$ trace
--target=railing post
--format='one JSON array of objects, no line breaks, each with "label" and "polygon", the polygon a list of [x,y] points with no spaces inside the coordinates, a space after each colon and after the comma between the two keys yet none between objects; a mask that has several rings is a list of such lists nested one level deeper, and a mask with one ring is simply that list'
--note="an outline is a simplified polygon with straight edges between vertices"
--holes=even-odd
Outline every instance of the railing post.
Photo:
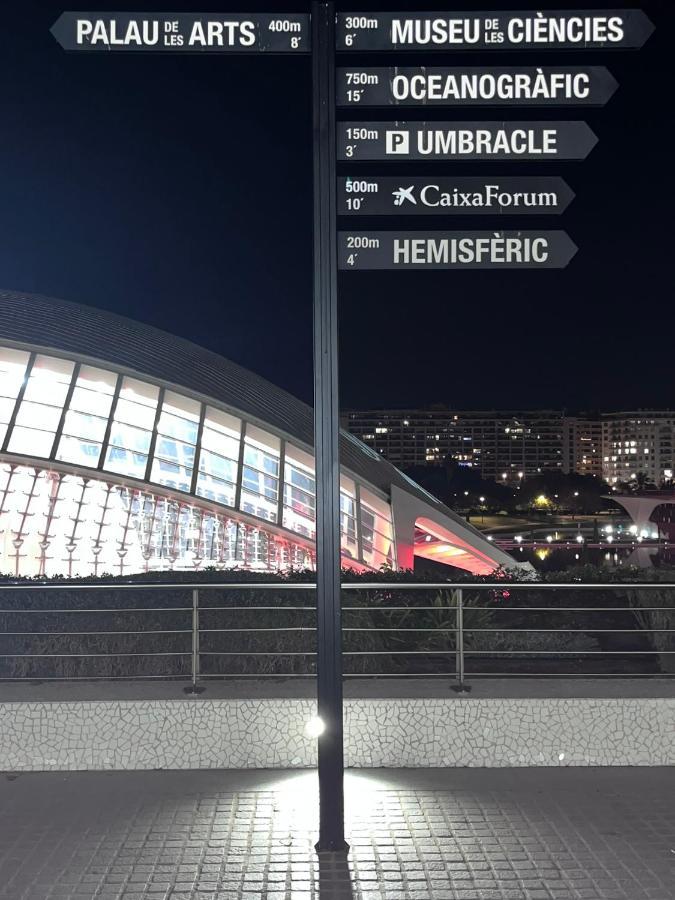
[{"label": "railing post", "polygon": [[471,689],[465,686],[464,679],[465,675],[464,668],[464,636],[463,613],[463,590],[459,587],[455,592],[456,624],[456,633],[455,631],[456,645],[455,659],[456,663],[456,684],[452,689],[457,692],[467,692]]},{"label": "railing post", "polygon": [[205,689],[197,686],[200,672],[200,647],[199,614],[199,589],[193,589],[192,594],[192,623],[191,686],[185,689],[186,692],[194,694],[202,693]]}]

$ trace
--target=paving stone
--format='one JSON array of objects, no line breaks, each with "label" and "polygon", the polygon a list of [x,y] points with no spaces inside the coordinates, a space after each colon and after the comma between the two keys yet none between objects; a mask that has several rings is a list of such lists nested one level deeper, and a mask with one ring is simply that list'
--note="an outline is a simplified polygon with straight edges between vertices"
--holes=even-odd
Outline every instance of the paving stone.
[{"label": "paving stone", "polygon": [[241,785],[242,773],[185,772],[101,773],[26,773],[12,781],[0,781],[0,900],[675,900],[675,820],[671,799],[675,794],[675,770],[563,770],[491,770],[488,776],[471,769],[435,773],[433,787],[420,775],[398,774],[390,784],[386,776],[347,775],[347,835],[353,847],[349,858],[313,852],[317,831],[314,775],[295,775],[287,788],[280,772],[278,788],[268,773],[249,774]]}]

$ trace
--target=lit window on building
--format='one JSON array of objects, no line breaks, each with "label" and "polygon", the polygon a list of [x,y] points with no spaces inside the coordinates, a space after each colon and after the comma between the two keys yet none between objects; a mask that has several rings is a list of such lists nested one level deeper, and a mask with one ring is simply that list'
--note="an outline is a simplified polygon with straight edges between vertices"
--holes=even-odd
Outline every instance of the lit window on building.
[{"label": "lit window on building", "polygon": [[164,395],[157,430],[150,480],[155,483],[184,492],[190,492],[192,482],[201,407],[198,401],[167,391]]},{"label": "lit window on building", "polygon": [[376,569],[384,565],[393,566],[395,562],[394,553],[393,532],[390,507],[385,501],[366,490],[361,490],[361,517],[363,552],[363,558],[366,564]]},{"label": "lit window on building", "polygon": [[114,373],[89,366],[82,366],[79,371],[64,422],[63,430],[56,453],[57,460],[95,468],[99,463],[113,399],[117,377]]},{"label": "lit window on building", "polygon": [[312,539],[315,537],[316,525],[316,501],[315,496],[316,490],[314,472],[314,460],[311,455],[287,443],[285,452],[284,467],[284,484],[283,527]]},{"label": "lit window on building", "polygon": [[108,471],[144,480],[148,462],[159,394],[159,389],[155,386],[125,376],[122,384],[114,415],[104,467]]},{"label": "lit window on building", "polygon": [[19,392],[23,384],[29,357],[28,352],[6,348],[0,348],[0,447],[4,442],[8,425],[11,419]]},{"label": "lit window on building", "polygon": [[234,507],[235,503],[241,429],[241,423],[239,419],[229,414],[207,406],[202,434],[196,491],[196,495],[223,505]]},{"label": "lit window on building", "polygon": [[16,420],[8,446],[10,452],[41,457],[50,457],[74,370],[74,363],[70,361],[38,355],[35,360],[27,380],[23,397],[17,413]]},{"label": "lit window on building", "polygon": [[274,436],[250,424],[245,433],[240,510],[273,523],[277,523],[278,517],[280,446],[280,440]]}]

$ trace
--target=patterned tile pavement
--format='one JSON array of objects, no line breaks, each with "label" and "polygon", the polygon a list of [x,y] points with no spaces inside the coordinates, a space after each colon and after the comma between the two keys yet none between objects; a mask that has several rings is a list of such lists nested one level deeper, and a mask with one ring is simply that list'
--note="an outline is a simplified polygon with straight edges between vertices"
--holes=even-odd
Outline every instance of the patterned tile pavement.
[{"label": "patterned tile pavement", "polygon": [[350,857],[316,856],[312,848],[316,835],[316,775],[312,772],[199,771],[195,772],[39,773],[0,776],[0,899],[5,900],[269,900],[566,900],[671,900],[675,897],[675,769],[560,769],[379,770],[348,773],[346,789]]}]

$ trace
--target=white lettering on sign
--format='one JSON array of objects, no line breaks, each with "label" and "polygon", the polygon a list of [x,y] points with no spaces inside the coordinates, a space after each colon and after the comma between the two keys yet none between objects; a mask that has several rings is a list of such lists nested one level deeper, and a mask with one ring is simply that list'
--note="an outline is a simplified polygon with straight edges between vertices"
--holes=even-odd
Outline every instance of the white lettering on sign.
[{"label": "white lettering on sign", "polygon": [[213,47],[231,47],[235,46],[250,47],[254,45],[256,41],[255,23],[251,21],[223,21],[210,19],[205,22],[198,20],[193,24],[188,41],[188,46]]},{"label": "white lettering on sign", "polygon": [[[486,184],[481,191],[461,191],[457,189],[442,191],[438,184],[426,184],[419,191],[419,201],[421,205],[430,208],[499,208],[500,210],[510,208],[557,208],[559,204],[558,193],[551,191],[510,191],[501,188],[499,184]],[[414,188],[410,187],[410,193],[414,201]]]},{"label": "white lettering on sign", "polygon": [[545,264],[549,257],[549,246],[547,237],[525,237],[511,236],[507,237],[496,234],[492,236],[454,238],[395,238],[393,242],[393,265],[429,265],[433,264],[456,265],[481,263],[499,265],[530,264]]},{"label": "white lettering on sign", "polygon": [[396,100],[438,101],[495,100],[558,100],[587,99],[590,93],[590,75],[586,72],[544,72],[538,68],[535,73],[504,73],[418,74],[410,76],[398,73],[392,80],[392,93]]},{"label": "white lettering on sign", "polygon": [[153,46],[159,43],[159,22],[155,20],[131,20],[124,26],[119,26],[115,20],[92,19],[76,19],[76,41],[78,45],[88,44],[94,46],[100,44],[108,46]]},{"label": "white lettering on sign", "polygon": [[609,16],[604,15],[590,16],[549,17],[540,15],[530,18],[514,18],[509,21],[507,31],[509,41],[513,43],[535,44],[568,43],[574,44],[597,43],[616,43],[622,41],[624,37],[623,19],[619,16]]},{"label": "white lettering on sign", "polygon": [[395,131],[387,130],[385,138],[385,153],[393,155],[407,155],[410,151],[410,134],[406,131]]},{"label": "white lettering on sign", "polygon": [[[512,44],[536,45],[543,44],[609,44],[622,42],[625,33],[623,17],[618,15],[597,14],[581,15],[548,15],[533,12],[532,16],[519,16],[509,17],[506,29],[506,39]],[[495,36],[504,38],[500,32],[488,27],[489,23],[478,18],[449,18],[396,18],[392,19],[391,40],[393,45],[414,46],[443,45],[475,45],[481,42],[499,43]]]},{"label": "white lettering on sign", "polygon": [[[421,156],[453,156],[474,155],[479,156],[518,155],[556,155],[558,150],[557,141],[557,129],[553,127],[540,129],[516,128],[509,130],[502,128],[493,130],[480,128],[420,129],[417,133],[417,150]],[[388,153],[403,154],[407,151],[400,149],[392,150],[386,149]]]}]

